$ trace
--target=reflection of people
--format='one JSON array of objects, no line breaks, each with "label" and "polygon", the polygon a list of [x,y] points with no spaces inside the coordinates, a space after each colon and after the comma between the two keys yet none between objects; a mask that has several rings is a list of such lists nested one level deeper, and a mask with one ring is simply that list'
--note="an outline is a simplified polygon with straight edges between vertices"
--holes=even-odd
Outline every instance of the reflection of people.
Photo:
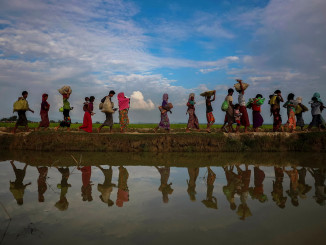
[{"label": "reflection of people", "polygon": [[294,167],[292,167],[292,170],[285,170],[290,179],[290,190],[287,190],[286,192],[289,196],[291,198],[291,202],[293,206],[297,206],[299,205],[298,198],[299,193],[298,190],[298,172],[296,168]]},{"label": "reflection of people", "polygon": [[15,175],[16,178],[14,182],[10,181],[10,190],[16,200],[17,204],[19,205],[23,205],[23,198],[25,189],[28,185],[32,185],[30,181],[29,183],[24,185],[23,182],[26,172],[27,167],[28,165],[26,163],[23,169],[17,169],[15,165],[14,166],[14,161],[10,161],[11,164],[13,168]]},{"label": "reflection of people", "polygon": [[127,169],[122,166],[120,166],[119,169],[118,188],[118,190],[116,204],[119,207],[123,207],[123,203],[129,201],[129,191],[127,183],[129,175]]},{"label": "reflection of people", "polygon": [[283,209],[284,207],[285,209],[285,204],[287,200],[287,197],[284,197],[283,192],[283,183],[284,175],[283,168],[278,167],[274,166],[275,177],[275,181],[273,181],[273,190],[271,193],[273,201],[275,202],[277,206]]},{"label": "reflection of people", "polygon": [[308,170],[311,174],[315,180],[315,194],[314,198],[319,205],[324,206],[325,204],[326,197],[325,194],[325,183],[326,173],[326,169],[322,168],[317,169],[309,168]]},{"label": "reflection of people", "polygon": [[46,180],[48,172],[48,167],[37,167],[38,173],[39,171],[38,186],[38,198],[39,202],[44,202],[44,193],[46,192],[47,188]]},{"label": "reflection of people", "polygon": [[208,208],[218,209],[217,205],[217,201],[216,197],[213,196],[214,184],[216,178],[216,174],[209,168],[211,167],[207,167],[208,174],[207,179],[207,188],[206,199],[201,202]]},{"label": "reflection of people", "polygon": [[242,170],[239,166],[235,166],[237,167],[238,175],[242,176],[241,177],[241,188],[238,192],[240,195],[240,199],[241,203],[238,207],[237,213],[241,220],[245,220],[245,218],[252,216],[252,214],[247,204],[247,200],[249,193],[249,189],[251,174],[251,170],[248,169],[248,165],[246,163],[245,168],[245,170]]},{"label": "reflection of people", "polygon": [[110,198],[110,196],[112,192],[114,186],[116,186],[116,185],[112,183],[112,177],[113,171],[111,165],[109,169],[105,169],[100,166],[97,167],[103,172],[105,179],[103,183],[104,184],[98,184],[98,190],[101,194],[100,197],[101,201],[108,204],[108,206],[112,206],[114,203]]},{"label": "reflection of people", "polygon": [[196,180],[198,176],[199,172],[199,168],[192,168],[188,167],[189,181],[187,180],[188,187],[187,191],[189,195],[191,201],[196,201]]},{"label": "reflection of people", "polygon": [[298,190],[300,198],[305,199],[306,197],[306,193],[308,193],[311,189],[312,187],[307,184],[306,185],[305,179],[307,170],[304,167],[298,170],[299,178],[299,182],[298,180],[299,185],[298,186]]},{"label": "reflection of people", "polygon": [[229,166],[231,167],[224,166],[223,169],[224,169],[227,182],[227,186],[223,186],[223,192],[225,195],[227,199],[230,204],[230,208],[231,210],[235,210],[237,206],[236,206],[234,197],[237,191],[241,189],[241,176],[236,174],[233,172],[234,166]]},{"label": "reflection of people", "polygon": [[263,184],[263,182],[265,178],[265,173],[259,167],[254,167],[254,183],[255,187],[253,188],[254,187],[249,188],[249,192],[251,196],[252,199],[257,199],[261,202],[263,203],[267,201],[267,197],[264,193]]},{"label": "reflection of people", "polygon": [[68,183],[68,179],[70,175],[70,172],[68,167],[63,168],[65,167],[60,168],[56,167],[61,174],[62,175],[61,182],[61,183],[57,185],[57,188],[61,190],[60,195],[60,200],[54,205],[61,211],[66,211],[64,210],[68,209],[69,203],[66,197],[67,191],[68,193],[68,188],[72,186],[69,184]]},{"label": "reflection of people", "polygon": [[76,168],[82,172],[82,185],[81,189],[82,195],[82,200],[85,201],[89,201],[89,202],[93,200],[92,195],[92,187],[90,179],[91,179],[91,166],[86,166],[82,167],[78,167]]},{"label": "reflection of people", "polygon": [[168,180],[170,175],[170,167],[167,167],[167,166],[159,168],[160,167],[155,166],[159,172],[161,176],[161,184],[158,190],[162,192],[162,198],[164,203],[168,203],[169,201],[169,196],[167,196],[172,194],[173,190],[171,187],[172,183],[168,184]]}]

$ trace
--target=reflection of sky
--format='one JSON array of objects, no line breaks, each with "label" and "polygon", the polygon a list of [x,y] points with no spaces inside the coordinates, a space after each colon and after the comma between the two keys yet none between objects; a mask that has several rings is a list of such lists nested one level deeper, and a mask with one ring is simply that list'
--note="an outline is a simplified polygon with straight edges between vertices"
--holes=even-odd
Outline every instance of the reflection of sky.
[{"label": "reflection of sky", "polygon": [[[67,197],[70,207],[65,211],[59,211],[54,205],[59,199],[60,190],[56,188],[61,179],[61,175],[56,168],[49,168],[47,181],[49,185],[45,195],[45,203],[38,203],[37,182],[38,172],[35,167],[28,166],[23,184],[33,182],[25,191],[23,206],[18,206],[9,190],[9,180],[14,181],[15,177],[14,173],[9,162],[1,162],[0,167],[0,201],[6,208],[12,219],[4,244],[9,244],[14,241],[21,245],[29,241],[38,244],[53,244],[75,242],[91,244],[102,243],[104,238],[108,242],[118,244],[131,244],[150,243],[154,241],[157,245],[169,242],[173,244],[188,243],[207,243],[211,241],[219,241],[223,243],[240,243],[245,239],[246,243],[256,244],[293,243],[300,244],[313,236],[316,241],[325,240],[326,216],[325,207],[318,206],[312,197],[315,191],[313,178],[307,173],[306,181],[312,188],[305,200],[299,199],[299,207],[293,207],[288,196],[285,210],[278,208],[272,200],[271,194],[274,177],[274,167],[261,167],[266,176],[264,183],[264,192],[268,197],[268,202],[261,203],[248,197],[247,202],[253,215],[242,222],[235,212],[231,210],[222,189],[226,182],[224,171],[221,167],[210,167],[216,174],[213,196],[217,198],[218,210],[208,209],[200,202],[206,198],[206,168],[201,168],[196,183],[196,202],[191,202],[187,192],[187,184],[185,180],[189,179],[187,168],[171,168],[171,173],[168,183],[172,182],[173,193],[169,197],[169,204],[162,203],[162,194],[158,189],[160,185],[160,175],[154,167],[125,166],[129,173],[128,185],[130,201],[125,203],[122,209],[115,206],[109,207],[99,199],[100,193],[97,189],[97,184],[104,182],[104,176],[98,168],[93,166],[91,179],[93,183],[92,190],[93,202],[82,202],[81,191],[82,182],[80,171],[74,170],[68,181],[72,186],[68,191]],[[1,223],[1,236],[6,226],[7,217],[2,209],[0,213]],[[32,222],[39,231],[27,235],[25,228]],[[285,173],[283,185],[284,197],[290,185],[289,179]],[[113,167],[113,183],[118,184],[118,167]],[[115,202],[118,188],[114,188],[110,198]],[[253,166],[249,166],[252,171],[250,186],[254,186],[254,175]],[[17,168],[23,169],[24,163],[15,162]],[[236,205],[240,205],[240,199],[236,194]],[[70,172],[75,168],[71,167]]]}]

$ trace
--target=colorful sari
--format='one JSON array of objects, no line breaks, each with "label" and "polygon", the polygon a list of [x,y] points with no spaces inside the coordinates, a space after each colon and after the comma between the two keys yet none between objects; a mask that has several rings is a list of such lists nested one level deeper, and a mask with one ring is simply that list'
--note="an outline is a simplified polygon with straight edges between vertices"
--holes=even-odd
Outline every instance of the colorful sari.
[{"label": "colorful sari", "polygon": [[78,128],[81,129],[85,131],[86,132],[91,133],[92,131],[92,122],[91,113],[93,110],[93,104],[91,101],[88,105],[88,108],[86,112],[85,110],[83,121],[83,125]]},{"label": "colorful sari", "polygon": [[170,129],[170,125],[169,118],[167,112],[169,111],[165,110],[164,109],[164,108],[168,103],[168,94],[165,93],[163,96],[163,100],[162,105],[163,110],[166,112],[162,113],[161,114],[161,121],[160,119],[159,127],[165,129],[165,130],[169,130]]},{"label": "colorful sari", "polygon": [[192,128],[199,129],[199,124],[198,119],[195,113],[195,106],[194,95],[192,92],[189,96],[189,99],[187,104],[188,108],[187,112],[189,115],[188,123],[187,126],[188,128]]},{"label": "colorful sari", "polygon": [[129,124],[128,111],[127,109],[123,109],[125,110],[121,110],[119,111],[119,115],[120,129],[122,130],[128,127]]},{"label": "colorful sari", "polygon": [[40,111],[41,121],[39,126],[42,127],[47,127],[45,128],[49,127],[49,120],[48,113],[50,106],[46,100],[47,95],[45,94],[43,94],[42,97],[41,109]]}]

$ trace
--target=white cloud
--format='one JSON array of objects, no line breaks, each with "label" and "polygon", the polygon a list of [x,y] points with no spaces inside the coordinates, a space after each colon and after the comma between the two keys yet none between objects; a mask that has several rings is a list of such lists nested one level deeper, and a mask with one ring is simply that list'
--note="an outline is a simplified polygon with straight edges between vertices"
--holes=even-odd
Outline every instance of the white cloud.
[{"label": "white cloud", "polygon": [[153,110],[155,107],[153,102],[151,101],[153,100],[148,99],[145,101],[143,94],[139,91],[134,91],[131,96],[131,109],[138,110]]}]

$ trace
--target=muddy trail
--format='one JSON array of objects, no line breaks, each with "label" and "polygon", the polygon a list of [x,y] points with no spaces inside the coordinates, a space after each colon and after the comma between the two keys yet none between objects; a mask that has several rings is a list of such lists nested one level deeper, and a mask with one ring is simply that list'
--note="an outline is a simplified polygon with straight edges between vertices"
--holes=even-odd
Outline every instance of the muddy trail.
[{"label": "muddy trail", "polygon": [[326,152],[326,132],[294,133],[272,133],[266,132],[242,134],[228,134],[220,132],[208,134],[209,133],[179,133],[165,134],[143,133],[110,134],[106,133],[87,133],[74,131],[70,132],[63,131],[55,132],[50,130],[36,132],[12,134],[5,132],[0,132],[0,144],[2,150],[25,150],[58,152],[67,151],[109,152]]}]

